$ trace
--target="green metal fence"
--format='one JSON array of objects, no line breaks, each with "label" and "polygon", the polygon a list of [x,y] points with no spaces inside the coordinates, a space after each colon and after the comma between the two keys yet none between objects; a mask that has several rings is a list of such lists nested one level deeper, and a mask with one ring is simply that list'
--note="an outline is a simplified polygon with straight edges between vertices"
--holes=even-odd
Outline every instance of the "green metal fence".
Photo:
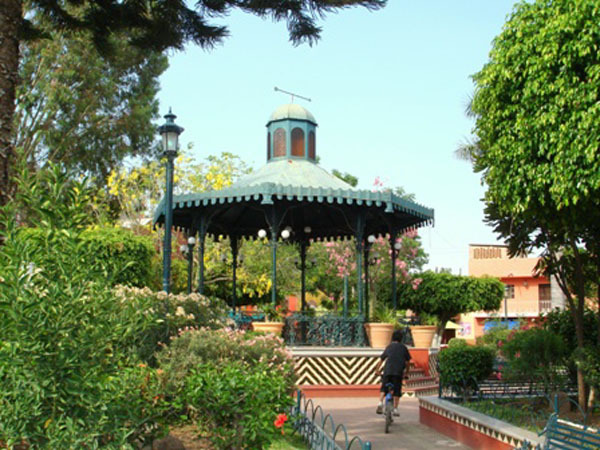
[{"label": "green metal fence", "polygon": [[351,437],[349,436],[345,426],[342,424],[335,424],[333,417],[329,414],[325,414],[323,410],[320,406],[315,406],[312,399],[307,399],[298,389],[296,405],[294,406],[292,414],[294,418],[293,425],[296,432],[301,436],[311,449],[320,450],[371,450],[372,447],[370,441],[363,441],[359,436]]}]

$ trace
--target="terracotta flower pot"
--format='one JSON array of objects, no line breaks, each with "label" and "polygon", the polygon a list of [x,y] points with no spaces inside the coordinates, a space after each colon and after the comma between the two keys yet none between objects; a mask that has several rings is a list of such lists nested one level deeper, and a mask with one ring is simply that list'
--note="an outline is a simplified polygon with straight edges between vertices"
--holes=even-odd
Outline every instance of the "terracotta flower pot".
[{"label": "terracotta flower pot", "polygon": [[416,326],[411,326],[410,328],[415,348],[430,348],[434,336],[437,328],[434,324],[433,326],[427,325],[420,325]]},{"label": "terracotta flower pot", "polygon": [[394,325],[387,323],[366,323],[365,327],[367,334],[371,347],[376,348],[384,348],[391,343],[391,337],[393,333],[394,329]]},{"label": "terracotta flower pot", "polygon": [[271,333],[277,335],[281,335],[284,326],[284,322],[253,322],[252,325],[253,330],[266,333]]}]

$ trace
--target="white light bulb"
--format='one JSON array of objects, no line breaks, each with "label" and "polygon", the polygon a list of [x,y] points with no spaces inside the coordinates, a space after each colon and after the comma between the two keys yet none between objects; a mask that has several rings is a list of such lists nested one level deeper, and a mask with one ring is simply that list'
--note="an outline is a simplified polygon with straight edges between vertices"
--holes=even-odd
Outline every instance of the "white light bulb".
[{"label": "white light bulb", "polygon": [[367,239],[369,243],[373,244],[376,240],[376,237],[373,235],[369,235]]},{"label": "white light bulb", "polygon": [[394,245],[394,247],[396,250],[400,250],[402,247],[401,243],[400,242],[396,242]]},{"label": "white light bulb", "polygon": [[284,229],[281,233],[282,238],[284,239],[288,239],[290,236],[290,231],[286,229]]},{"label": "white light bulb", "polygon": [[262,229],[261,228],[258,232],[258,237],[260,238],[264,238],[268,235],[267,234],[266,230]]},{"label": "white light bulb", "polygon": [[188,251],[188,246],[186,245],[181,245],[180,248],[180,252],[183,253],[187,253]]},{"label": "white light bulb", "polygon": [[189,236],[187,243],[188,241],[188,245],[192,246],[195,245],[196,241],[196,240],[192,235],[190,238]]},{"label": "white light bulb", "polygon": [[304,233],[306,234],[310,234],[312,230],[313,229],[309,226],[305,226],[304,229]]}]

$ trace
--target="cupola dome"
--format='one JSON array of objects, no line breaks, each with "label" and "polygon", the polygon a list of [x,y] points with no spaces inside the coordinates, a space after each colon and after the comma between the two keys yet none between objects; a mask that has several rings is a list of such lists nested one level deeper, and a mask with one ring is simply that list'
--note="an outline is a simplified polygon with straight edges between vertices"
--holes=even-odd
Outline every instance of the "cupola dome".
[{"label": "cupola dome", "polygon": [[316,162],[316,132],[317,122],[313,115],[305,108],[297,104],[291,104],[281,105],[272,113],[266,126],[268,130],[267,137],[267,162],[282,159],[301,159]]}]

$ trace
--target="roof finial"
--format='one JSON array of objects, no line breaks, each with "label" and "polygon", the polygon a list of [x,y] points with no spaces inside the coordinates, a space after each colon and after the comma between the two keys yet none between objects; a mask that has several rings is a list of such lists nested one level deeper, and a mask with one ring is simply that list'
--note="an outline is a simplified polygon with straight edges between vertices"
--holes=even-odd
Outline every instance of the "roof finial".
[{"label": "roof finial", "polygon": [[294,98],[296,97],[300,98],[309,102],[311,102],[311,99],[294,93],[287,91],[281,89],[275,86],[274,89],[277,92],[281,92],[286,94],[291,95],[291,103],[294,103]]}]

